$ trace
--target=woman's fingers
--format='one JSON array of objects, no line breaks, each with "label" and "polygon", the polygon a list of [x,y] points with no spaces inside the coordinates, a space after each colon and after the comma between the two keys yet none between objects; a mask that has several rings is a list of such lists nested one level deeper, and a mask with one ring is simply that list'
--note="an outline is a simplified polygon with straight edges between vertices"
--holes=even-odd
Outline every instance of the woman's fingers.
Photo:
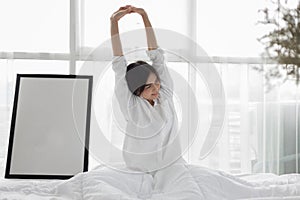
[{"label": "woman's fingers", "polygon": [[129,9],[129,13],[132,13],[134,11],[132,10],[133,6],[131,5],[127,5],[124,7],[121,8]]},{"label": "woman's fingers", "polygon": [[130,7],[132,6],[128,5],[125,5],[127,6],[123,6],[118,9],[121,10],[125,10],[129,8]]},{"label": "woman's fingers", "polygon": [[131,11],[131,7],[120,7],[119,10],[115,11],[112,16],[113,19],[118,21],[119,20],[124,16],[127,14],[131,13],[132,9]]},{"label": "woman's fingers", "polygon": [[128,5],[120,7],[118,11],[121,10],[126,10],[130,13],[137,12],[135,13],[140,13],[144,11],[142,8],[138,8],[131,5]]},{"label": "woman's fingers", "polygon": [[127,6],[121,6],[118,10],[113,13],[113,18],[117,19],[117,20],[121,19],[124,15],[128,14],[133,13],[143,14],[145,12],[144,9],[135,7],[130,5],[125,5]]}]

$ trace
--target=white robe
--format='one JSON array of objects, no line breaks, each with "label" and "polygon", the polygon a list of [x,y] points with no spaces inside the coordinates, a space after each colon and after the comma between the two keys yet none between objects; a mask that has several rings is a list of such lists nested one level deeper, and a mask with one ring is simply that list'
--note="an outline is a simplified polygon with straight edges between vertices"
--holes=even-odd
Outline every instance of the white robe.
[{"label": "white robe", "polygon": [[181,150],[178,131],[178,122],[173,101],[173,83],[165,63],[164,53],[162,49],[158,48],[158,49],[147,51],[146,52],[152,62],[152,65],[156,70],[159,76],[161,86],[158,98],[153,106],[146,100],[131,93],[129,89],[125,78],[126,72],[127,62],[124,56],[115,56],[112,63],[112,67],[115,73],[115,93],[121,110],[127,123],[126,129],[126,133],[123,146],[123,157],[126,165],[130,168],[146,172],[150,172],[155,171],[173,163],[179,159],[181,161]]}]

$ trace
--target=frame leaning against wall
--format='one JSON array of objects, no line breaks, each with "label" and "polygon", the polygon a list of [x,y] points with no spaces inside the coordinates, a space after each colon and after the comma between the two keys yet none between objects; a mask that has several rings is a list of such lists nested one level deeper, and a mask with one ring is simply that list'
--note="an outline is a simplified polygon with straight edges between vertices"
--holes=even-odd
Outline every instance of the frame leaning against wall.
[{"label": "frame leaning against wall", "polygon": [[11,124],[5,178],[50,179],[65,179],[70,178],[76,174],[88,170],[88,155],[91,105],[92,89],[92,76],[67,75],[49,74],[18,74],[17,76],[13,110]]}]

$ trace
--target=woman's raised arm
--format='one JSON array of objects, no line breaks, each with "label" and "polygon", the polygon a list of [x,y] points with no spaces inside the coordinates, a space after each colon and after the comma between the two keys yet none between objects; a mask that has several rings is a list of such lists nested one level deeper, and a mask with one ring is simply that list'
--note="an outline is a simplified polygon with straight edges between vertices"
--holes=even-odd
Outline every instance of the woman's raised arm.
[{"label": "woman's raised arm", "polygon": [[118,21],[124,16],[132,12],[132,7],[130,6],[124,6],[126,7],[121,7],[115,12],[114,12],[110,18],[111,24],[111,38],[113,53],[114,56],[123,56],[123,53],[122,46],[119,34]]},{"label": "woman's raised arm", "polygon": [[155,34],[150,21],[146,12],[143,8],[138,8],[131,6],[133,12],[137,13],[141,15],[145,26],[146,34],[147,38],[148,50],[153,50],[158,48],[158,47],[156,39]]},{"label": "woman's raised arm", "polygon": [[164,52],[162,49],[158,48],[158,46],[155,34],[150,21],[146,12],[143,8],[137,8],[132,6],[132,11],[141,15],[144,22],[144,24],[146,32],[148,48],[148,52],[147,52],[149,57],[152,62],[152,66],[155,68],[158,73],[160,77],[162,88],[168,96],[168,97],[172,97],[173,93],[173,82],[169,73],[166,65],[166,61],[164,56]]}]

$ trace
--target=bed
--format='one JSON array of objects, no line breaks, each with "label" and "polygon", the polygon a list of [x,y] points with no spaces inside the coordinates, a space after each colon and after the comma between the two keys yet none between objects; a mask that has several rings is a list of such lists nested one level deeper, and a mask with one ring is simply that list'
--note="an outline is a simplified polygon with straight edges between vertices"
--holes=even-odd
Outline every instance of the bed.
[{"label": "bed", "polygon": [[120,165],[112,167],[108,167],[104,165],[100,165],[87,172],[80,173],[67,180],[35,180],[13,179],[1,179],[0,184],[0,200],[18,199],[43,200],[65,200],[70,199],[75,200],[80,199],[89,200],[99,199],[110,200],[138,200],[142,199],[155,200],[167,200],[172,199],[181,200],[185,199],[192,200],[206,199],[209,200],[248,199],[255,200],[259,199],[266,200],[271,200],[286,199],[293,200],[300,199],[300,174],[289,174],[278,176],[270,173],[235,176],[225,172],[187,164],[175,164],[159,171],[153,176],[148,173],[137,173],[133,171],[124,172],[125,166]]}]

